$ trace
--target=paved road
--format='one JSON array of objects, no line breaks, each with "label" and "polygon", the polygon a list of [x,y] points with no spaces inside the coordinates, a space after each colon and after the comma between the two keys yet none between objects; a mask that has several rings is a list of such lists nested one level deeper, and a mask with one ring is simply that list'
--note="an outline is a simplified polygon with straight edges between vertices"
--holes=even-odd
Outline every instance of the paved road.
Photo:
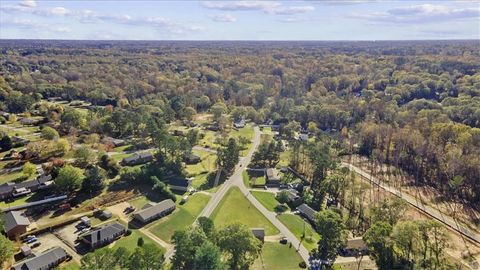
[{"label": "paved road", "polygon": [[298,249],[299,254],[305,262],[308,262],[309,252],[291,232],[288,228],[279,221],[276,217],[276,213],[268,211],[261,203],[257,201],[244,184],[242,174],[245,169],[250,162],[253,155],[260,143],[260,137],[261,133],[258,127],[254,127],[254,136],[252,146],[247,155],[241,159],[233,174],[214,195],[202,212],[199,216],[210,216],[216,207],[225,195],[229,188],[236,185],[245,194],[247,199],[277,228],[283,236],[285,236],[292,245]]},{"label": "paved road", "polygon": [[425,204],[420,200],[406,193],[403,193],[397,189],[393,187],[387,185],[383,183],[373,176],[367,172],[358,167],[346,162],[342,162],[342,166],[348,167],[348,168],[361,176],[365,180],[371,181],[371,182],[385,190],[401,198],[411,205],[419,210],[435,219],[474,242],[480,245],[480,235],[457,223],[454,219],[449,216],[445,215],[441,212]]}]

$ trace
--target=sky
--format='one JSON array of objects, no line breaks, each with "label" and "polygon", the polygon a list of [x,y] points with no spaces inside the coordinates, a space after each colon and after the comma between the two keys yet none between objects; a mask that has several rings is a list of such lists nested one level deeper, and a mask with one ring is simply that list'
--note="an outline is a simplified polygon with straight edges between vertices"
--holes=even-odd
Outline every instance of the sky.
[{"label": "sky", "polygon": [[318,0],[286,1],[171,1],[154,0],[148,1],[119,0],[115,1],[89,0],[70,0],[66,1],[52,0],[0,0],[0,39],[67,39],[98,40],[385,40],[480,39],[480,0],[409,1],[355,0],[325,1]]}]

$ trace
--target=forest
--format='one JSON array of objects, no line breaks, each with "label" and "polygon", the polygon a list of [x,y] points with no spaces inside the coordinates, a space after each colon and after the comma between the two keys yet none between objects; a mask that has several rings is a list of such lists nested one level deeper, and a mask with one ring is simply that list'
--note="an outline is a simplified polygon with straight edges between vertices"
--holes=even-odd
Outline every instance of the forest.
[{"label": "forest", "polygon": [[[359,154],[381,164],[390,164],[412,175],[417,185],[427,185],[435,188],[447,198],[478,207],[480,203],[480,54],[477,41],[327,42],[219,42],[167,41],[163,42],[131,41],[84,41],[0,40],[0,110],[12,113],[20,113],[33,110],[49,119],[62,119],[61,133],[67,134],[75,130],[85,129],[118,138],[133,136],[140,138],[147,136],[153,121],[159,126],[178,119],[189,120],[194,114],[202,112],[227,111],[235,115],[242,115],[259,125],[270,120],[281,124],[283,130],[298,131],[305,129],[339,139],[342,155]],[[40,102],[50,98],[87,101],[92,103],[92,109],[84,115]]]}]

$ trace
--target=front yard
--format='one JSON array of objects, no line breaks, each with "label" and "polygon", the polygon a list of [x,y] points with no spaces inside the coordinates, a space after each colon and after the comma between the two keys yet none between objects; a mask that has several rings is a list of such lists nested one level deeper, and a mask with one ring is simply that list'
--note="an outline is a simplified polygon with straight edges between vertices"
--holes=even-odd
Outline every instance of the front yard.
[{"label": "front yard", "polygon": [[256,270],[284,270],[301,269],[298,264],[303,261],[299,254],[296,252],[295,247],[287,245],[283,245],[279,243],[275,242],[265,242],[262,249],[261,257],[258,258],[251,267],[251,269]]},{"label": "front yard", "polygon": [[225,196],[214,211],[211,217],[217,227],[221,227],[235,222],[239,222],[244,224],[251,228],[264,228],[267,235],[274,235],[280,233],[250,202],[246,199],[244,194],[236,187],[230,188]]}]

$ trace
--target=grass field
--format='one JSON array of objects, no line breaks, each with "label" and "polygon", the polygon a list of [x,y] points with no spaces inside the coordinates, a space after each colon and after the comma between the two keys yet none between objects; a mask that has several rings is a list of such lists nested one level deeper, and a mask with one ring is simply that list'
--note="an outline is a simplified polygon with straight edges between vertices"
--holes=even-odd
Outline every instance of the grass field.
[{"label": "grass field", "polygon": [[274,193],[259,191],[251,191],[251,194],[268,210],[274,212],[274,208],[280,203],[275,199],[275,195]]},{"label": "grass field", "polygon": [[80,269],[80,265],[74,261],[73,260],[69,262],[62,265],[59,269],[62,270],[78,270]]},{"label": "grass field", "polygon": [[171,237],[175,231],[182,230],[191,225],[202,210],[206,205],[210,199],[210,196],[203,194],[197,193],[197,194],[190,196],[189,200],[183,205],[177,205],[177,210],[173,213],[168,216],[163,218],[157,223],[150,228],[150,231],[157,236],[167,242],[170,242]]},{"label": "grass field", "polygon": [[139,197],[138,197],[129,201],[128,202],[137,209],[140,209],[148,203],[150,202],[145,196],[141,196]]},{"label": "grass field", "polygon": [[11,207],[24,204],[34,195],[32,194],[25,196],[19,198],[12,202],[8,203],[4,202],[6,201],[1,201],[0,204],[0,209],[5,209],[3,208]]},{"label": "grass field", "polygon": [[190,177],[194,177],[193,184],[192,182],[193,187],[197,188],[197,189],[205,184],[207,180],[206,177],[209,173],[215,171],[216,167],[216,155],[217,154],[201,150],[193,150],[193,154],[197,155],[201,158],[201,162],[196,164],[186,165],[186,171]]},{"label": "grass field", "polygon": [[[0,184],[6,183],[8,182],[12,182],[22,177],[23,175],[22,171],[21,170],[19,171],[0,175]],[[26,178],[25,180],[27,180]]]},{"label": "grass field", "polygon": [[165,249],[152,240],[147,236],[138,230],[133,230],[132,228],[132,234],[128,236],[125,236],[115,242],[112,248],[115,249],[122,247],[123,247],[132,252],[137,246],[137,242],[140,237],[144,239],[144,244],[153,244],[160,248],[165,253]]},{"label": "grass field", "polygon": [[283,214],[276,217],[297,237],[297,239],[301,240],[303,233],[304,225],[305,227],[305,237],[302,243],[308,251],[317,247],[317,243],[320,238],[319,234],[315,231],[309,223],[297,215],[289,214]]},{"label": "grass field", "polygon": [[211,218],[213,219],[217,227],[221,227],[234,222],[240,222],[252,228],[256,227],[265,228],[266,235],[274,235],[279,233],[279,231],[256,209],[245,197],[237,186],[229,189],[227,193],[212,214]]},{"label": "grass field", "polygon": [[250,269],[255,270],[284,270],[301,269],[298,264],[303,261],[296,251],[294,247],[289,247],[289,245],[283,245],[279,243],[265,242],[262,249],[261,257],[256,260]]},{"label": "grass field", "polygon": [[208,148],[215,149],[220,146],[220,145],[216,143],[216,141],[217,133],[213,131],[207,130],[203,130],[199,133],[205,134],[203,138],[199,140],[198,145],[204,147]]},{"label": "grass field", "polygon": [[245,156],[248,152],[248,149],[250,149],[252,145],[252,142],[254,134],[254,130],[252,126],[249,125],[245,127],[237,130],[233,129],[230,131],[229,136],[229,137],[234,138],[237,140],[238,143],[240,137],[245,137],[249,139],[250,141],[251,142],[245,145],[246,149],[241,151],[241,156]]}]

